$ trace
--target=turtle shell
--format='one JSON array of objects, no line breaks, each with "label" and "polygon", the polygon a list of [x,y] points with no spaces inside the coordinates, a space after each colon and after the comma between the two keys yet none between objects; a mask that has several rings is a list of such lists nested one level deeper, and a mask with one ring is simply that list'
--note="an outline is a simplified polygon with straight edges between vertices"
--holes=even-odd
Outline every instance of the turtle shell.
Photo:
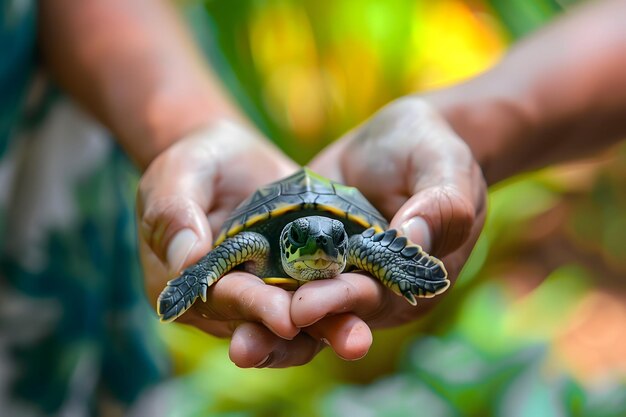
[{"label": "turtle shell", "polygon": [[342,221],[349,236],[371,227],[380,232],[388,228],[387,221],[356,188],[337,183],[321,176],[304,167],[293,175],[259,189],[240,204],[222,226],[221,232],[215,242],[216,247],[226,238],[237,234],[245,230],[252,230],[265,235],[269,240],[277,242],[284,226],[289,222],[299,217],[314,215],[326,216]]}]

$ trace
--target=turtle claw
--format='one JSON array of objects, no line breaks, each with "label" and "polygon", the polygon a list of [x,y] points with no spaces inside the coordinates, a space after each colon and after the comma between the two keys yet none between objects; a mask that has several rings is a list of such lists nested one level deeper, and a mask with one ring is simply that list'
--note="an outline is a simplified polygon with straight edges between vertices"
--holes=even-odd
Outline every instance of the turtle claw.
[{"label": "turtle claw", "polygon": [[157,313],[161,322],[169,322],[173,321],[181,315],[184,310],[184,306],[185,302],[184,299],[180,299],[177,301],[175,301],[177,291],[167,291],[173,288],[168,286],[161,294],[158,299],[157,304]]},{"label": "turtle claw", "polygon": [[413,306],[415,306],[417,305],[417,301],[415,297],[412,293],[408,292],[402,294],[402,297],[407,301]]},{"label": "turtle claw", "polygon": [[206,301],[208,285],[206,281],[199,278],[189,270],[179,277],[169,281],[167,286],[158,297],[157,304],[157,314],[162,322],[170,322],[181,316],[192,304],[199,297]]},{"label": "turtle claw", "polygon": [[398,236],[398,232],[394,229],[374,234],[371,228],[362,233],[350,237],[348,256],[348,263],[368,272],[378,279],[395,293],[403,298],[413,306],[417,305],[417,298],[431,298],[445,291],[450,285],[444,265],[440,260],[427,254],[418,245],[414,245],[403,236]]}]

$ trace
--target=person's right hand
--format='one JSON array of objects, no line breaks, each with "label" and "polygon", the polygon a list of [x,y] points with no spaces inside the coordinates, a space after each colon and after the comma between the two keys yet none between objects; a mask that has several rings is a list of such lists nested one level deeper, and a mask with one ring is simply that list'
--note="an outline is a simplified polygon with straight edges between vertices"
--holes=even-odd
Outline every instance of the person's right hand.
[{"label": "person's right hand", "polygon": [[[148,297],[153,306],[169,279],[176,277],[182,269],[197,261],[210,250],[221,225],[238,204],[258,188],[293,173],[298,167],[275,147],[248,129],[230,122],[219,122],[180,140],[155,158],[141,179],[137,199],[140,252]],[[231,337],[230,356],[234,363],[242,367],[266,366],[281,367],[307,363],[320,349],[320,343],[294,326],[290,316],[291,294],[283,289],[265,284],[258,278],[245,272],[231,272],[209,288],[206,304],[199,300],[177,321],[189,324],[217,337]]]},{"label": "person's right hand", "polygon": [[[471,150],[429,103],[420,97],[407,96],[390,103],[366,121],[329,146],[310,163],[311,168],[325,176],[356,188],[390,220],[390,228],[397,229],[410,240],[444,262],[450,281],[454,284],[478,237],[485,219],[487,189],[481,170],[473,157]],[[370,328],[393,327],[422,317],[442,296],[431,299],[418,299],[418,306],[414,306],[366,274],[349,272],[331,280],[319,280],[301,286],[294,294],[291,313],[293,322],[315,338],[326,340],[337,354],[347,359],[364,355],[372,342]]]}]

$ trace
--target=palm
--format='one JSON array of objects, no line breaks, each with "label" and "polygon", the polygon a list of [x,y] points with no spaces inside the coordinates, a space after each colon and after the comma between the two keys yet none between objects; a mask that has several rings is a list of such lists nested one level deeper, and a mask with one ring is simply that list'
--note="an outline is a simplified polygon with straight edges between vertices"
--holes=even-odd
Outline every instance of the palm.
[{"label": "palm", "polygon": [[[297,167],[276,149],[245,129],[228,124],[209,129],[179,142],[157,158],[145,174],[140,185],[138,214],[140,219],[140,253],[145,275],[146,292],[153,304],[168,280],[178,275],[180,271],[197,260],[209,251],[222,223],[238,204],[260,186],[290,174]],[[232,317],[237,317],[238,312],[229,311],[227,307],[209,310],[210,303],[196,303],[194,308],[181,318],[183,322],[191,323],[215,335],[226,336],[232,334]],[[188,248],[179,249],[177,237],[185,231],[196,238]],[[222,302],[225,297],[236,297],[232,292],[225,294],[218,291],[211,291],[211,297],[217,292],[218,302],[212,303],[221,307],[230,304]],[[254,278],[246,274],[237,274],[249,280]]]},{"label": "palm", "polygon": [[[479,168],[474,162],[470,151],[441,118],[419,99],[408,98],[393,103],[376,114],[368,121],[333,144],[309,164],[321,174],[356,187],[390,220],[391,227],[400,229],[410,221],[414,227],[404,230],[413,241],[435,256],[441,257],[448,270],[450,279],[454,282],[466,260],[480,232],[484,221],[486,188]],[[398,297],[391,297],[379,289],[371,288],[379,294],[378,300],[365,292],[360,293],[363,298],[371,297],[373,308],[379,308],[378,314],[371,315],[365,310],[360,317],[369,315],[368,324],[376,326],[388,326],[409,319],[425,309],[410,311]],[[296,308],[296,324],[300,320],[311,320],[311,316],[318,317],[324,313],[322,308],[309,306],[301,309]],[[359,286],[366,285],[354,274],[346,274],[345,279]],[[337,290],[330,283],[317,285],[328,286],[329,295]],[[388,305],[387,309],[379,309],[382,304]],[[327,294],[320,290],[320,298]],[[431,302],[420,302],[423,307]]]}]

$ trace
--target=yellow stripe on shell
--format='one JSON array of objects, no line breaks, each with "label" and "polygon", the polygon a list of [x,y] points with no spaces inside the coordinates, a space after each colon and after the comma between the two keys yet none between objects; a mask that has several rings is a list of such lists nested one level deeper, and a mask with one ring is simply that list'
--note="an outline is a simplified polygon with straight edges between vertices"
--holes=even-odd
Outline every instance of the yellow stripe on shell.
[{"label": "yellow stripe on shell", "polygon": [[219,236],[214,243],[214,247],[222,243],[227,237],[231,237],[252,226],[262,221],[267,220],[273,217],[277,217],[291,211],[295,211],[301,208],[302,204],[293,204],[279,207],[277,209],[269,211],[265,213],[254,216],[249,219],[243,224],[237,224],[225,232],[219,235]]},{"label": "yellow stripe on shell", "polygon": [[364,227],[364,228],[368,228],[372,227],[375,229],[376,233],[379,233],[385,231],[378,225],[374,225],[372,224],[364,217],[362,215],[348,214],[348,220],[349,220],[358,224]]},{"label": "yellow stripe on shell", "polygon": [[368,228],[373,227],[377,233],[384,231],[379,225],[373,224],[367,220],[364,216],[354,214],[346,213],[346,211],[340,209],[334,206],[319,204],[321,205],[317,205],[317,209],[328,212],[340,218],[346,218],[351,221],[367,229]]},{"label": "yellow stripe on shell", "polygon": [[301,208],[303,204],[299,203],[297,204],[285,205],[278,207],[275,209],[270,211],[271,217],[278,217],[282,215],[291,211],[295,211]]},{"label": "yellow stripe on shell", "polygon": [[336,207],[327,205],[321,205],[321,204],[316,207],[320,210],[328,212],[335,215],[336,216],[341,218],[345,218],[346,216],[346,212]]},{"label": "yellow stripe on shell", "polygon": [[233,227],[224,233],[221,234],[214,243],[214,247],[215,247],[222,243],[226,238],[226,237],[233,236],[239,233],[243,230],[244,226],[243,224],[237,224],[237,225]]},{"label": "yellow stripe on shell", "polygon": [[262,279],[267,285],[271,285],[276,286],[283,289],[287,291],[295,291],[301,284],[300,282],[292,278],[276,277],[267,277]]},{"label": "yellow stripe on shell", "polygon": [[292,211],[303,210],[318,210],[327,212],[339,218],[345,218],[367,229],[367,228],[374,227],[376,234],[385,231],[377,224],[373,224],[367,220],[364,216],[354,214],[350,214],[334,206],[309,203],[304,205],[298,204],[284,205],[266,213],[260,214],[249,219],[243,224],[238,224],[232,227],[224,233],[220,234],[214,243],[214,247],[222,243],[228,237],[233,236],[261,221],[274,217],[278,217]]}]

